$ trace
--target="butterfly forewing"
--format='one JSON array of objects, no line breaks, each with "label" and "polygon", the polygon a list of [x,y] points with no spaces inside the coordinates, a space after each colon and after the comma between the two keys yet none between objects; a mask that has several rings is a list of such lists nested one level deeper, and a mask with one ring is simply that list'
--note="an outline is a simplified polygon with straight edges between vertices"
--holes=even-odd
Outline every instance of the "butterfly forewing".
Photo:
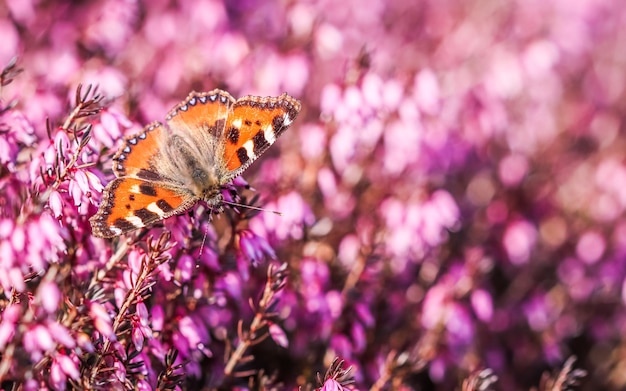
[{"label": "butterfly forewing", "polygon": [[230,108],[236,100],[227,92],[217,89],[212,91],[204,93],[192,92],[182,103],[178,105],[171,111],[167,117],[168,126],[175,132],[180,132],[186,134],[192,139],[200,136],[218,138],[222,137],[225,122]]},{"label": "butterfly forewing", "polygon": [[167,139],[167,130],[162,124],[155,122],[145,127],[143,131],[135,135],[129,136],[124,139],[124,144],[115,155],[113,159],[113,170],[116,177],[122,177],[129,176],[152,180],[156,180],[161,179],[155,164],[155,159],[158,159],[158,152],[162,144]]},{"label": "butterfly forewing", "polygon": [[167,183],[153,182],[131,177],[116,178],[107,185],[104,198],[97,214],[90,219],[94,235],[101,237],[112,237],[143,227],[147,226],[172,215],[180,213],[192,206],[197,200],[192,194],[183,192],[179,189],[170,187]]},{"label": "butterfly forewing", "polygon": [[301,107],[299,102],[286,94],[276,98],[247,96],[237,100],[228,116],[224,130],[225,134],[224,159],[227,168],[230,172],[230,178],[237,176],[267,149],[293,121],[299,112]]}]

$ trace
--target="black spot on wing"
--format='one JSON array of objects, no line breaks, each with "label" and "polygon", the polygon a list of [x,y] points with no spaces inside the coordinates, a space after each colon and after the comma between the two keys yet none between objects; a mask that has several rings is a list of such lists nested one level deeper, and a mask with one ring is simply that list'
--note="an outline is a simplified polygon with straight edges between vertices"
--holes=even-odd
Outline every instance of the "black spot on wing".
[{"label": "black spot on wing", "polygon": [[156,190],[152,185],[148,184],[141,184],[139,187],[139,189],[140,193],[146,195],[154,197],[157,195]]},{"label": "black spot on wing", "polygon": [[255,155],[258,155],[266,149],[270,145],[265,136],[263,131],[259,130],[255,135],[253,138],[254,150]]},{"label": "black spot on wing", "polygon": [[142,221],[145,225],[146,224],[152,221],[159,219],[159,215],[145,208],[143,208],[134,212],[135,216],[139,217]]},{"label": "black spot on wing", "polygon": [[210,134],[216,137],[220,136],[225,126],[225,120],[223,119],[218,119],[212,124],[206,124],[206,131]]},{"label": "black spot on wing", "polygon": [[231,127],[228,131],[227,138],[230,143],[234,145],[238,143],[240,132],[236,127]]},{"label": "black spot on wing", "polygon": [[164,213],[168,213],[174,209],[168,202],[162,199],[161,199],[157,201],[157,205]]},{"label": "black spot on wing", "polygon": [[246,149],[242,147],[237,150],[237,156],[242,166],[243,165],[249,160],[249,157]]},{"label": "black spot on wing", "polygon": [[127,232],[136,229],[137,227],[129,221],[123,218],[119,218],[114,221],[113,226],[120,229],[124,232]]},{"label": "black spot on wing", "polygon": [[278,115],[273,118],[272,123],[272,127],[276,135],[280,135],[284,129],[284,118],[282,115]]},{"label": "black spot on wing", "polygon": [[162,177],[157,173],[151,170],[141,169],[137,172],[136,176],[139,178],[152,181],[157,181],[162,179]]}]

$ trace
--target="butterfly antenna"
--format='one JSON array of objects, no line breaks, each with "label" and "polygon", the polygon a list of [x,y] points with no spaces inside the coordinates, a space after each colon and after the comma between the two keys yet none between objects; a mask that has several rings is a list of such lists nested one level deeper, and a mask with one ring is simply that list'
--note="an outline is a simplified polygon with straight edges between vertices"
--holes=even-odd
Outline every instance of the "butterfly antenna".
[{"label": "butterfly antenna", "polygon": [[258,207],[242,204],[234,202],[226,201],[224,199],[223,203],[226,204],[233,206],[241,207],[265,212],[270,212],[280,216],[282,216],[282,213],[277,211],[270,210]]}]

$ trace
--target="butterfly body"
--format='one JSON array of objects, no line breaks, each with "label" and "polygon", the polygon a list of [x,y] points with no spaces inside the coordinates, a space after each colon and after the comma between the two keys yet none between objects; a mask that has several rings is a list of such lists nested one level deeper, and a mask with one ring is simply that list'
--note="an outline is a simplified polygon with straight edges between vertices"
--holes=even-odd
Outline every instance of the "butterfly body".
[{"label": "butterfly body", "polygon": [[99,210],[90,220],[94,235],[100,237],[113,237],[148,225],[187,210],[201,199],[211,206],[220,206],[222,201],[221,188],[247,168],[259,156],[274,143],[276,139],[294,120],[301,108],[300,102],[286,94],[276,97],[261,97],[247,96],[236,100],[227,92],[220,90],[204,93],[193,92],[167,115],[165,124],[155,122],[147,126],[141,133],[128,137],[113,158],[113,170],[116,177],[105,189]]}]

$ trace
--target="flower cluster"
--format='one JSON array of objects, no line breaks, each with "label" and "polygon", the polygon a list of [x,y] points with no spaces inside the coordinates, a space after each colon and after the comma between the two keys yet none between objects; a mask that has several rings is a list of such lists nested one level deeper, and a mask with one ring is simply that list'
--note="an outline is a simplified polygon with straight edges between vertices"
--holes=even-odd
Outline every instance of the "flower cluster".
[{"label": "flower cluster", "polygon": [[[247,389],[343,390],[348,389],[516,390],[623,389],[626,288],[626,137],[623,132],[626,64],[622,24],[626,10],[618,0],[471,1],[406,0],[270,2],[206,0],[73,2],[6,0],[0,8],[0,385],[17,389],[138,389],[142,390]],[[164,121],[166,113],[192,90],[207,91],[216,88],[227,89],[233,96],[290,94],[302,102],[302,111],[289,129],[244,175],[223,188],[224,210],[220,214],[200,202],[188,212],[112,240],[93,237],[89,220],[101,203],[104,186],[114,178],[110,162],[124,136],[137,133],[149,122]]]}]

